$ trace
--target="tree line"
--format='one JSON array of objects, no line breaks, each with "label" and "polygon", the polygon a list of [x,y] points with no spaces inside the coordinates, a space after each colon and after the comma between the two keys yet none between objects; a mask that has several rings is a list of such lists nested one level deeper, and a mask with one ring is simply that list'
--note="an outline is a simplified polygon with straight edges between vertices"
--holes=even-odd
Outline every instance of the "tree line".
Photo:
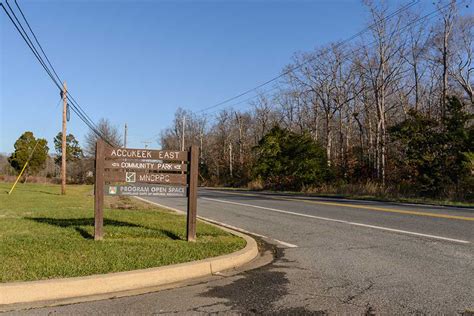
[{"label": "tree line", "polygon": [[[62,133],[60,132],[54,137],[53,141],[55,154],[51,155],[47,139],[37,137],[30,131],[26,131],[15,141],[13,154],[4,157],[0,155],[0,174],[14,176],[20,173],[27,162],[23,177],[23,181],[27,181],[30,176],[39,176],[43,178],[47,178],[51,181],[59,181],[60,173],[60,167],[62,159]],[[85,144],[82,148],[73,133],[66,136],[67,183],[79,184],[92,184],[94,181],[94,159],[96,142],[99,137],[94,131],[89,131],[85,137]],[[111,143],[121,146],[122,140],[117,128],[107,119],[101,119],[96,126],[96,130]]]},{"label": "tree line", "polygon": [[[297,52],[289,65],[282,69],[282,79],[271,90],[276,92],[261,91],[244,107],[220,109],[213,117],[208,113],[195,113],[182,109],[177,110],[173,124],[161,133],[160,142],[165,149],[181,149],[183,137],[186,145],[197,144],[201,149],[201,180],[208,185],[250,186],[254,187],[324,191],[350,190],[354,188],[372,193],[387,193],[473,199],[473,137],[474,15],[465,13],[468,2],[442,1],[431,4],[438,14],[427,16],[413,8],[386,20],[389,7],[383,3],[366,1],[365,5],[370,14],[370,28],[353,44],[332,43],[308,52]],[[183,134],[183,116],[186,123]]]}]

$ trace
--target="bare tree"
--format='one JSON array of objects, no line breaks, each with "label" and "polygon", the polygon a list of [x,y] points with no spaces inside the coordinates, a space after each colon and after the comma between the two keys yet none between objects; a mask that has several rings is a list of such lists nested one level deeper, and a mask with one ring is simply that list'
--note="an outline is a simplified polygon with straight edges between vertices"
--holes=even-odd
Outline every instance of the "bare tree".
[{"label": "bare tree", "polygon": [[264,95],[260,94],[256,100],[251,102],[250,104],[253,108],[253,115],[255,119],[255,128],[256,130],[254,134],[255,136],[255,142],[262,138],[273,126],[276,121],[276,116],[273,108],[268,98]]},{"label": "bare tree", "polygon": [[376,108],[377,123],[376,144],[376,165],[377,175],[384,186],[386,177],[386,145],[387,123],[386,119],[387,105],[386,103],[388,92],[399,77],[403,68],[403,55],[404,43],[401,42],[400,26],[402,18],[399,16],[394,20],[383,19],[387,12],[387,7],[383,4],[379,7],[371,3],[367,3],[375,25],[371,29],[371,33],[376,46],[372,49],[365,47],[364,54],[367,62],[360,64],[365,70],[365,74],[371,85],[373,95]]},{"label": "bare tree", "polygon": [[457,48],[453,54],[453,60],[450,69],[450,74],[452,77],[460,86],[465,92],[471,104],[474,104],[473,88],[474,84],[474,15],[467,16],[463,16],[458,18],[456,25],[455,44]]},{"label": "bare tree", "polygon": [[445,114],[445,107],[448,90],[448,78],[450,65],[450,61],[452,54],[451,48],[452,42],[452,35],[454,23],[457,16],[457,11],[456,0],[449,0],[449,5],[446,9],[445,4],[442,0],[439,0],[436,5],[441,12],[441,22],[434,31],[435,35],[434,39],[435,47],[439,54],[439,62],[442,68],[441,92],[440,109],[442,118]]},{"label": "bare tree", "polygon": [[[421,82],[426,70],[424,63],[427,54],[429,37],[427,22],[422,20],[420,23],[414,25],[407,30],[407,50],[403,57],[411,69],[413,81],[412,85],[408,90],[407,95],[408,97],[412,92],[414,96],[414,106],[415,110],[419,110],[422,94],[422,84]],[[407,16],[409,21],[414,21],[420,19],[419,14],[413,13],[409,13]]]},{"label": "bare tree", "polygon": [[161,141],[164,147],[179,148],[182,134],[182,116],[186,116],[186,144],[199,144],[201,148],[201,162],[207,178],[213,183],[227,184],[238,179],[249,179],[255,157],[253,149],[271,128],[277,125],[297,133],[310,132],[313,138],[325,147],[327,160],[335,174],[350,182],[377,180],[384,186],[392,180],[389,170],[394,170],[399,149],[393,148],[388,129],[405,119],[413,109],[433,119],[438,119],[443,111],[445,96],[453,94],[471,101],[473,97],[473,16],[462,16],[461,7],[456,8],[453,0],[443,0],[435,4],[440,10],[438,22],[420,16],[415,12],[394,15],[387,19],[388,5],[384,2],[366,0],[366,4],[371,16],[369,30],[355,43],[348,45],[330,44],[312,51],[295,54],[290,65],[281,70],[285,74],[276,84],[270,93],[262,93],[247,104],[248,108],[237,111],[230,109],[221,110],[214,118],[209,115],[199,117],[188,111],[178,110],[172,126],[162,132]]},{"label": "bare tree", "polygon": [[95,154],[96,143],[98,139],[102,137],[102,138],[110,143],[115,146],[121,146],[123,142],[122,141],[121,133],[118,131],[117,127],[112,125],[108,119],[103,118],[99,120],[97,126],[97,130],[100,136],[93,131],[91,129],[85,137],[85,154],[90,157],[93,157]]}]

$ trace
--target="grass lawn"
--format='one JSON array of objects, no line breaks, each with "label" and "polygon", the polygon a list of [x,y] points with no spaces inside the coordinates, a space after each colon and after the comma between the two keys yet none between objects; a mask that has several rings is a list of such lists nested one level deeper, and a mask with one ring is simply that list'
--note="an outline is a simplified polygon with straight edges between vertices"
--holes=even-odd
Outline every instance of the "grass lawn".
[{"label": "grass lawn", "polygon": [[245,241],[215,227],[198,221],[197,230],[197,240],[194,244],[186,242],[186,216],[179,215],[130,198],[106,197],[104,223],[105,236],[103,241],[93,241],[94,214],[93,209],[93,187],[84,185],[76,186],[68,185],[66,196],[60,196],[60,186],[40,184],[19,184],[10,196],[6,193],[12,184],[0,183],[0,282],[6,282],[80,276],[161,266],[212,257],[233,252],[245,246]]}]

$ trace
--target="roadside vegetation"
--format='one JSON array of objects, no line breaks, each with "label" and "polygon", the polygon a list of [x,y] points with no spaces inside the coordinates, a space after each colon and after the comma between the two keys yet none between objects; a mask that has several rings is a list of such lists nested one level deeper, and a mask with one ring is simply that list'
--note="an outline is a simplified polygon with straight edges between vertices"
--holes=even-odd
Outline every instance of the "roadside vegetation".
[{"label": "roadside vegetation", "polygon": [[[366,1],[370,28],[356,41],[350,44],[331,43],[311,51],[296,53],[274,86],[234,101],[236,108],[230,103],[213,110],[214,116],[177,109],[174,122],[160,137],[165,148],[179,148],[182,138],[182,121],[186,118],[186,142],[192,142],[202,147],[201,180],[204,185],[273,190],[288,190],[316,193],[398,200],[429,200],[444,204],[448,202],[474,203],[474,81],[474,16],[464,1],[440,1],[421,3],[403,14],[390,19],[382,19],[391,11],[386,2]],[[423,14],[438,10],[430,19],[424,19]]]},{"label": "roadside vegetation", "polygon": [[80,276],[155,267],[212,257],[233,252],[245,246],[245,241],[215,227],[198,221],[197,230],[197,242],[191,243],[186,241],[186,221],[185,217],[130,198],[106,198],[106,204],[104,224],[105,234],[104,240],[99,242],[93,240],[93,187],[88,185],[68,185],[68,194],[64,196],[60,195],[60,187],[56,185],[40,184],[20,184],[10,196],[6,193],[12,184],[2,183],[0,189],[0,282],[21,281]]}]

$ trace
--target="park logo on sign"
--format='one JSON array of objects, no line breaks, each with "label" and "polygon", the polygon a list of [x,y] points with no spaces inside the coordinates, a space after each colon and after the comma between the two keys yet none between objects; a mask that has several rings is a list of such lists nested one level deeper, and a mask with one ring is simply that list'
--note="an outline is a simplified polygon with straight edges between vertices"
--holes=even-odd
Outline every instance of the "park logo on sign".
[{"label": "park logo on sign", "polygon": [[110,186],[109,189],[109,194],[112,195],[116,195],[117,193],[117,186]]},{"label": "park logo on sign", "polygon": [[126,182],[129,183],[135,183],[136,181],[136,172],[126,172]]}]

